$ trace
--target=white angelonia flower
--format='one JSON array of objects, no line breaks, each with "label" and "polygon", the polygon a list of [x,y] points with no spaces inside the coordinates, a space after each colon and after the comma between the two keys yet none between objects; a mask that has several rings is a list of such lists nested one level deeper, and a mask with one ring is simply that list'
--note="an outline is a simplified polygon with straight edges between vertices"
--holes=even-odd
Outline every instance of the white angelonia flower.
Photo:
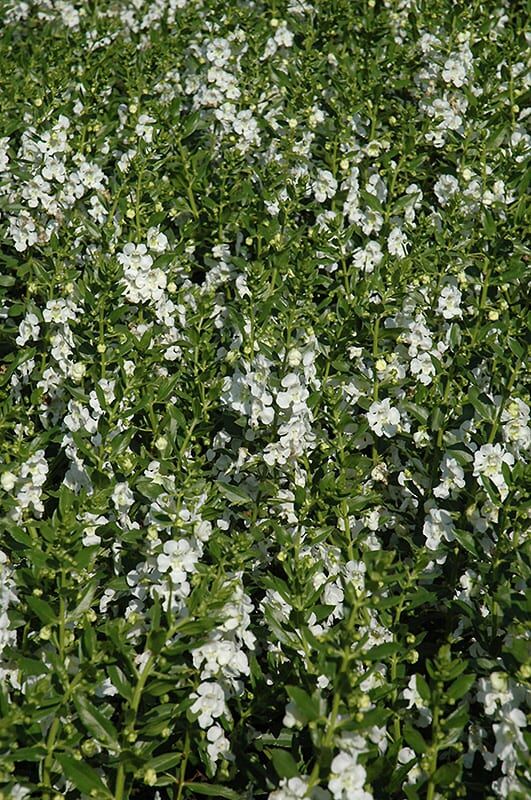
[{"label": "white angelonia flower", "polygon": [[146,114],[141,114],[135,127],[135,133],[138,137],[143,139],[147,143],[151,143],[153,138],[153,124],[156,120],[154,118]]},{"label": "white angelonia flower", "polygon": [[344,752],[340,752],[333,760],[331,766],[331,775],[328,782],[328,787],[332,794],[334,800],[372,800],[372,794],[364,790],[364,786],[366,778],[366,772],[363,766],[357,763],[357,755]]},{"label": "white angelonia flower", "polygon": [[309,392],[301,383],[299,376],[294,373],[289,373],[281,379],[281,384],[284,390],[277,392],[276,401],[280,408],[287,409],[291,406],[294,413],[297,413],[306,407],[305,401],[309,396]]},{"label": "white angelonia flower", "polygon": [[441,483],[433,489],[434,496],[441,499],[445,499],[451,495],[455,494],[465,486],[464,471],[455,459],[445,453],[440,467],[441,477]]},{"label": "white angelonia flower", "polygon": [[337,182],[332,173],[328,170],[319,169],[315,179],[311,185],[311,189],[317,202],[322,203],[329,199],[333,198],[337,190],[338,186]]},{"label": "white angelonia flower", "polygon": [[184,538],[176,541],[172,540],[166,542],[163,547],[163,552],[157,558],[157,568],[162,573],[168,573],[172,582],[175,586],[183,585],[183,592],[186,588],[185,586],[188,574],[194,572],[198,557],[198,553],[192,546],[188,540]]},{"label": "white angelonia flower", "polygon": [[168,239],[165,234],[160,231],[158,227],[152,227],[148,229],[146,236],[147,245],[153,252],[162,253],[166,251],[169,244]]},{"label": "white angelonia flower", "polygon": [[18,345],[21,346],[25,345],[29,341],[34,341],[38,339],[40,334],[40,330],[39,321],[36,315],[30,312],[26,314],[25,318],[22,321],[19,326],[19,333],[15,340]]},{"label": "white angelonia flower", "polygon": [[460,307],[462,296],[461,292],[455,285],[446,285],[441,291],[438,301],[437,312],[448,320],[462,317],[462,311]]},{"label": "white angelonia flower", "polygon": [[230,750],[230,743],[221,727],[216,724],[209,728],[206,735],[209,743],[207,746],[207,753],[212,764],[216,764],[220,757],[228,757]]},{"label": "white angelonia flower", "polygon": [[371,240],[366,244],[364,248],[357,248],[352,254],[352,262],[355,267],[362,269],[368,274],[372,273],[375,267],[379,265],[383,259],[384,254],[379,243]]},{"label": "white angelonia flower", "polygon": [[433,362],[429,353],[423,352],[414,357],[413,358],[410,363],[410,371],[413,376],[418,376],[418,380],[424,385],[428,385],[432,382],[432,378],[435,374],[435,368]]},{"label": "white angelonia flower", "polygon": [[389,438],[395,435],[399,428],[401,418],[399,410],[391,405],[391,399],[387,398],[382,401],[374,401],[371,405],[367,413],[367,420],[372,431],[378,436],[384,436]]},{"label": "white angelonia flower", "polygon": [[450,513],[443,509],[433,508],[429,511],[423,527],[423,533],[426,538],[426,547],[431,550],[437,550],[439,547],[443,538],[450,543],[454,538],[454,527],[452,518]]},{"label": "white angelonia flower", "polygon": [[517,763],[518,759],[518,751],[523,753],[529,751],[523,736],[523,732],[526,728],[527,724],[526,716],[519,708],[512,708],[503,718],[501,722],[493,725],[493,731],[496,738],[496,742],[494,752],[498,759],[505,763],[510,762]]},{"label": "white angelonia flower", "polygon": [[279,788],[268,795],[268,800],[300,800],[308,797],[308,790],[309,784],[308,780],[297,776],[289,778],[284,778],[280,781]]},{"label": "white angelonia flower", "polygon": [[474,477],[486,476],[492,481],[499,490],[501,498],[504,500],[508,493],[508,490],[502,470],[502,466],[505,462],[511,468],[515,462],[514,456],[510,453],[506,452],[500,443],[494,444],[487,443],[479,448],[474,455],[474,466],[473,473]]},{"label": "white angelonia flower", "polygon": [[417,676],[416,674],[410,677],[407,687],[403,690],[402,695],[403,698],[408,701],[408,709],[415,707],[419,712],[419,717],[417,724],[421,727],[425,727],[431,722],[432,716],[430,709],[426,705],[417,687]]},{"label": "white angelonia flower", "polygon": [[134,495],[126,482],[116,483],[111,497],[113,504],[119,513],[127,513],[131,507],[134,501]]},{"label": "white angelonia flower", "polygon": [[136,245],[129,241],[124,247],[122,253],[118,254],[117,259],[118,261],[123,267],[138,270],[148,270],[151,266],[153,262],[152,257],[148,254],[146,244],[140,244]]},{"label": "white angelonia flower", "polygon": [[215,682],[204,682],[199,685],[197,690],[190,695],[194,702],[190,708],[191,713],[198,716],[197,720],[200,727],[204,729],[209,728],[212,724],[214,719],[221,717],[226,711],[225,695],[221,686]]},{"label": "white angelonia flower", "polygon": [[398,227],[394,227],[389,234],[387,241],[387,247],[390,254],[402,259],[407,255],[407,250],[408,240],[406,234]]},{"label": "white angelonia flower", "polygon": [[443,70],[441,74],[443,79],[446,83],[450,83],[457,87],[461,87],[465,82],[467,73],[465,66],[459,57],[452,56],[446,60]]},{"label": "white angelonia flower", "polygon": [[16,218],[15,216],[9,216],[9,233],[14,243],[15,248],[18,252],[22,252],[37,242],[39,238],[36,227],[35,221],[28,211],[21,210]]},{"label": "white angelonia flower", "polygon": [[449,201],[457,192],[459,188],[459,184],[457,180],[454,176],[447,174],[443,174],[434,185],[434,191],[437,198],[442,206],[446,205]]}]

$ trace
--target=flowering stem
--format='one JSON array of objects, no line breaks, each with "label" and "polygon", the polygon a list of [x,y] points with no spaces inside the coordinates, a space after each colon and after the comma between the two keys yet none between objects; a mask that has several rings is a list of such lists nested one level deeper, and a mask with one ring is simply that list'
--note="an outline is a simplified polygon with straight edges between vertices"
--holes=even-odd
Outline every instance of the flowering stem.
[{"label": "flowering stem", "polygon": [[185,784],[186,771],[190,752],[190,736],[188,728],[185,735],[183,755],[179,771],[178,785],[176,791],[175,800],[181,800]]},{"label": "flowering stem", "polygon": [[490,444],[494,441],[505,405],[514,385],[517,375],[521,365],[521,359],[518,359],[516,364],[511,374],[505,389],[504,394],[500,402],[500,405],[491,429],[488,439],[488,443]]}]

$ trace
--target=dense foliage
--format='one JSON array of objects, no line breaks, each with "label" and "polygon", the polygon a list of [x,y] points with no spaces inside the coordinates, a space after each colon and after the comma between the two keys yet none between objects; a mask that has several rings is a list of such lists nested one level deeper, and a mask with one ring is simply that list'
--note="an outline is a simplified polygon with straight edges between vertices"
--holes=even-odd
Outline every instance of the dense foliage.
[{"label": "dense foliage", "polygon": [[526,286],[530,271],[525,239],[530,136],[526,131],[530,77],[524,3],[510,0],[3,0],[0,4],[0,342],[3,364],[0,370],[0,799],[191,800],[205,795],[232,800],[431,800],[529,797],[527,710],[531,677],[529,611],[529,397],[526,391]]}]

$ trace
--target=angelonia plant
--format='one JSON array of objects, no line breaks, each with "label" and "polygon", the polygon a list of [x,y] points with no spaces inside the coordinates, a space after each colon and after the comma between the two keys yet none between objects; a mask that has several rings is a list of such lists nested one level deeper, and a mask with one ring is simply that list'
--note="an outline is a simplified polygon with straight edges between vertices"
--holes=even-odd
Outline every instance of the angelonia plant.
[{"label": "angelonia plant", "polygon": [[530,562],[530,409],[526,337],[530,324],[528,224],[530,43],[525,2],[511,0],[0,0],[0,800],[192,800],[206,796],[238,800],[524,800],[531,795],[529,709],[531,693]]}]

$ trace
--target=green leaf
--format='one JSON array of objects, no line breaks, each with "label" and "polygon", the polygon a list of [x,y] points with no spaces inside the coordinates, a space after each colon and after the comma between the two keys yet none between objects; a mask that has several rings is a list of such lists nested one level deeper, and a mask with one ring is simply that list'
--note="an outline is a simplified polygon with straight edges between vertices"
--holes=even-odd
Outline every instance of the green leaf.
[{"label": "green leaf", "polygon": [[466,550],[477,558],[479,558],[479,554],[477,550],[476,544],[473,536],[470,532],[458,529],[454,529],[453,533],[455,538],[460,545]]},{"label": "green leaf", "polygon": [[45,601],[38,597],[32,595],[26,598],[26,603],[45,625],[51,624],[57,621],[56,615],[51,606]]},{"label": "green leaf", "polygon": [[216,784],[190,783],[192,782],[184,784],[193,794],[207,795],[208,796],[223,798],[226,800],[241,800],[242,796],[236,792],[222,785]]},{"label": "green leaf", "polygon": [[218,480],[216,483],[219,490],[232,504],[245,504],[252,503],[253,501],[252,497],[244,490],[240,487],[233,484],[229,485]]},{"label": "green leaf", "polygon": [[431,692],[428,684],[425,679],[421,674],[417,674],[416,679],[416,687],[423,701],[428,705],[431,696]]},{"label": "green leaf", "polygon": [[459,761],[443,765],[437,769],[434,775],[434,780],[436,785],[444,787],[448,786],[454,782],[458,777],[460,775],[462,766]]},{"label": "green leaf", "polygon": [[515,658],[519,662],[523,664],[527,664],[531,662],[531,642],[523,639],[515,639],[506,647],[506,652]]},{"label": "green leaf", "polygon": [[296,763],[291,754],[286,750],[277,749],[271,751],[271,757],[276,771],[280,778],[291,778],[299,775],[299,771]]},{"label": "green leaf", "polygon": [[155,772],[162,772],[173,769],[183,758],[183,754],[179,752],[174,753],[166,753],[152,758],[146,766],[155,770]]},{"label": "green leaf", "polygon": [[131,702],[133,697],[133,689],[128,682],[126,677],[122,670],[116,665],[112,665],[107,668],[108,675],[113,685],[118,691],[127,701]]},{"label": "green leaf", "polygon": [[305,717],[310,721],[318,719],[320,715],[319,705],[317,701],[311,697],[308,693],[299,687],[293,686],[286,686],[286,690],[290,698]]},{"label": "green leaf", "polygon": [[476,676],[472,674],[463,674],[454,681],[446,691],[447,697],[455,701],[459,699],[467,693],[474,683],[476,679]]},{"label": "green leaf", "polygon": [[427,745],[421,733],[409,725],[404,726],[404,739],[413,749],[416,753],[420,754],[426,752],[427,748]]},{"label": "green leaf", "polygon": [[403,650],[400,644],[395,642],[388,642],[373,647],[363,654],[364,660],[377,661],[383,660]]},{"label": "green leaf", "polygon": [[93,738],[113,750],[119,750],[120,746],[118,742],[117,732],[113,725],[84,695],[78,694],[74,699],[74,703],[78,712],[80,720]]},{"label": "green leaf", "polygon": [[77,761],[73,758],[65,754],[56,754],[56,758],[63,770],[65,777],[73,783],[78,790],[87,794],[96,793],[94,797],[101,798],[108,798],[112,800],[113,795],[94,769],[82,761]]}]

